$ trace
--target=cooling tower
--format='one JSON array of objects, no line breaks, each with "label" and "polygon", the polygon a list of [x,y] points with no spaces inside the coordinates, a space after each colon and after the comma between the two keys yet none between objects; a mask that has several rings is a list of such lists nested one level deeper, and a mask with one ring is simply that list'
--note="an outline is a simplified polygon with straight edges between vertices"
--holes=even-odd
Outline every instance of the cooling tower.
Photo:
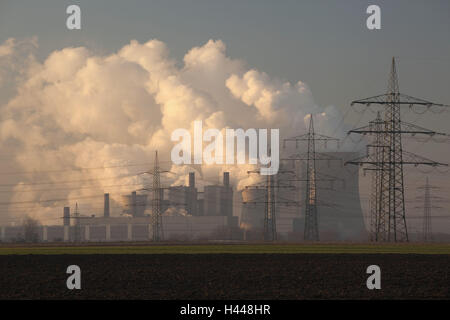
[{"label": "cooling tower", "polygon": [[[363,212],[360,201],[359,192],[359,177],[358,168],[353,166],[342,166],[346,161],[357,158],[359,154],[355,152],[320,152],[325,156],[341,159],[343,161],[316,161],[318,212],[319,236],[321,241],[358,241],[367,239],[367,233],[364,222]],[[304,225],[304,205],[301,210],[301,217],[300,221],[296,221],[296,230],[303,233]],[[305,182],[300,183],[300,194],[303,204],[305,197]],[[322,180],[330,180],[331,176],[338,179],[335,181],[319,181]],[[303,162],[300,171],[304,173],[305,167]]]},{"label": "cooling tower", "polygon": [[[242,213],[240,225],[241,229],[256,231],[263,229],[264,221],[264,213],[265,207],[263,202],[265,198],[265,190],[257,189],[244,189],[241,193],[243,202],[242,209]],[[253,202],[260,202],[258,203],[251,203]]]}]

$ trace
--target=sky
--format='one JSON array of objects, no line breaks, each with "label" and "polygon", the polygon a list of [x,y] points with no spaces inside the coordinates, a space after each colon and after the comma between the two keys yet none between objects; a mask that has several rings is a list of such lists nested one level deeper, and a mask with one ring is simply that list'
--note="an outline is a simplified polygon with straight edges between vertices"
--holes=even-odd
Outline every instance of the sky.
[{"label": "sky", "polygon": [[[449,76],[450,72],[450,2],[446,0],[421,1],[415,0],[380,1],[350,0],[293,1],[244,0],[240,1],[196,0],[121,1],[113,0],[66,1],[50,0],[32,1],[18,0],[0,0],[0,45],[11,38],[19,40],[36,38],[37,48],[33,51],[37,61],[43,63],[52,52],[72,47],[86,47],[92,55],[103,57],[119,51],[134,39],[141,44],[156,38],[164,43],[177,68],[183,71],[185,55],[193,48],[203,48],[210,39],[224,44],[227,57],[234,61],[226,66],[243,76],[226,87],[245,104],[258,104],[246,101],[240,89],[231,86],[245,79],[243,71],[253,69],[267,74],[271,84],[288,81],[294,87],[299,80],[308,87],[315,102],[321,109],[332,105],[345,116],[343,121],[350,127],[363,125],[374,117],[370,112],[361,116],[348,106],[352,100],[382,94],[386,91],[390,63],[393,56],[397,58],[401,92],[428,100],[450,104]],[[405,120],[441,131],[448,131],[449,113],[442,115],[426,114],[421,117],[405,112]],[[428,145],[412,145],[413,150],[442,162],[450,158],[450,148]],[[71,4],[79,4],[82,14],[82,30],[68,30],[66,26],[66,7]],[[366,9],[371,3],[381,7],[381,30],[368,30],[366,26]],[[15,89],[13,84],[3,83],[0,101],[6,104]],[[442,177],[436,177],[436,182],[448,186]],[[416,184],[420,185],[422,176],[418,176]]]},{"label": "sky", "polygon": [[[289,1],[248,0],[228,2],[213,0],[183,0],[119,1],[113,0],[73,1],[42,0],[38,1],[2,0],[0,6],[0,39],[38,36],[40,47],[39,53],[43,57],[51,51],[68,46],[86,45],[101,52],[116,50],[133,39],[141,41],[157,38],[167,43],[173,55],[180,59],[188,49],[209,39],[221,39],[226,43],[230,56],[245,60],[253,67],[263,70],[272,76],[293,81],[301,80],[307,83],[315,93],[316,101],[323,105],[334,104],[343,107],[354,98],[384,91],[391,56],[399,57],[401,88],[409,92],[441,101],[449,101],[448,84],[450,45],[449,39],[450,29],[450,4],[447,0],[419,1],[367,1],[355,0]],[[70,4],[79,4],[82,10],[82,31],[70,31],[65,28],[65,8]],[[364,24],[368,15],[364,12],[369,4],[378,4],[382,11],[382,30],[369,31]],[[419,81],[419,76],[434,81]]]}]

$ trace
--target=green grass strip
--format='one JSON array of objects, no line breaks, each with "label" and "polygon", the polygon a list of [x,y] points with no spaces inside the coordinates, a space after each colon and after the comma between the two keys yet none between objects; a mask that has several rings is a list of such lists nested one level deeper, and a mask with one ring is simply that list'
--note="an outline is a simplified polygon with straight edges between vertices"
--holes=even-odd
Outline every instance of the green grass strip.
[{"label": "green grass strip", "polygon": [[74,245],[68,246],[0,246],[0,255],[24,255],[33,254],[40,255],[63,254],[275,254],[291,254],[314,253],[339,254],[345,253],[354,254],[450,254],[450,244],[385,244],[381,245],[373,244],[264,244],[233,244],[219,245],[216,244],[212,245],[138,245],[134,246],[124,245],[123,246],[117,245],[112,246],[104,245],[92,246],[78,246]]}]

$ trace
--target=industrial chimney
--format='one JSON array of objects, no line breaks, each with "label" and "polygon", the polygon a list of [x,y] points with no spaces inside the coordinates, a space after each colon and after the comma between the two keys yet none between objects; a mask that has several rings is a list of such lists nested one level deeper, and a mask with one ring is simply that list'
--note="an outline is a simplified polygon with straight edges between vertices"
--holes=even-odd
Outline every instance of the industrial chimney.
[{"label": "industrial chimney", "polygon": [[223,184],[225,187],[229,187],[229,172],[224,172],[223,175]]},{"label": "industrial chimney", "polygon": [[136,191],[133,191],[131,196],[132,208],[132,216],[135,217],[137,216],[137,198]]},{"label": "industrial chimney", "polygon": [[189,172],[189,187],[191,188],[195,188],[195,172]]},{"label": "industrial chimney", "polygon": [[63,225],[66,226],[70,226],[70,207],[64,207],[63,220]]},{"label": "industrial chimney", "polygon": [[110,213],[109,198],[109,193],[105,193],[104,196],[104,217],[106,218],[110,217]]}]

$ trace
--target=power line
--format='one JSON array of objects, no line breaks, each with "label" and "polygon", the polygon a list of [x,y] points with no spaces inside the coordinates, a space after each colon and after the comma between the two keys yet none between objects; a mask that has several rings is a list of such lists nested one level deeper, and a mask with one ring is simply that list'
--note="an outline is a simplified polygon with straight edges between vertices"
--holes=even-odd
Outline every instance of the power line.
[{"label": "power line", "polygon": [[304,204],[305,216],[304,239],[308,241],[319,241],[318,212],[318,194],[317,181],[331,181],[338,180],[334,177],[328,176],[324,177],[321,173],[317,172],[316,167],[316,161],[323,160],[329,161],[334,160],[342,161],[333,157],[321,155],[316,152],[316,140],[326,144],[329,141],[340,141],[337,139],[316,133],[314,129],[313,115],[309,114],[310,118],[308,133],[307,134],[286,139],[283,141],[295,141],[297,147],[299,141],[307,141],[307,151],[306,156],[298,155],[292,156],[290,160],[306,160],[306,179],[296,179],[296,181],[306,181],[305,191],[306,191]]},{"label": "power line", "polygon": [[421,134],[434,136],[440,134],[433,130],[429,130],[410,123],[401,122],[401,107],[406,105],[411,108],[415,105],[423,106],[429,110],[434,106],[447,107],[447,105],[439,104],[399,93],[399,89],[395,58],[393,58],[387,94],[380,95],[353,101],[352,104],[357,104],[369,107],[373,104],[384,106],[385,120],[380,123],[380,119],[377,120],[380,125],[375,128],[371,125],[352,130],[348,133],[371,134],[376,136],[376,145],[372,146],[373,152],[369,152],[366,156],[348,162],[345,164],[365,165],[370,167],[366,170],[378,171],[376,186],[372,191],[376,208],[374,210],[376,225],[373,230],[376,232],[375,241],[408,241],[408,236],[405,209],[405,195],[403,166],[408,164],[415,165],[428,165],[434,167],[446,165],[402,150],[402,134]]},{"label": "power line", "polygon": [[70,180],[52,181],[30,182],[21,182],[13,184],[0,184],[0,186],[9,187],[27,186],[30,185],[53,185],[71,183],[88,182],[92,182],[106,180],[108,180],[119,179],[138,175],[133,173],[134,174],[127,174],[119,176],[90,179]]}]

